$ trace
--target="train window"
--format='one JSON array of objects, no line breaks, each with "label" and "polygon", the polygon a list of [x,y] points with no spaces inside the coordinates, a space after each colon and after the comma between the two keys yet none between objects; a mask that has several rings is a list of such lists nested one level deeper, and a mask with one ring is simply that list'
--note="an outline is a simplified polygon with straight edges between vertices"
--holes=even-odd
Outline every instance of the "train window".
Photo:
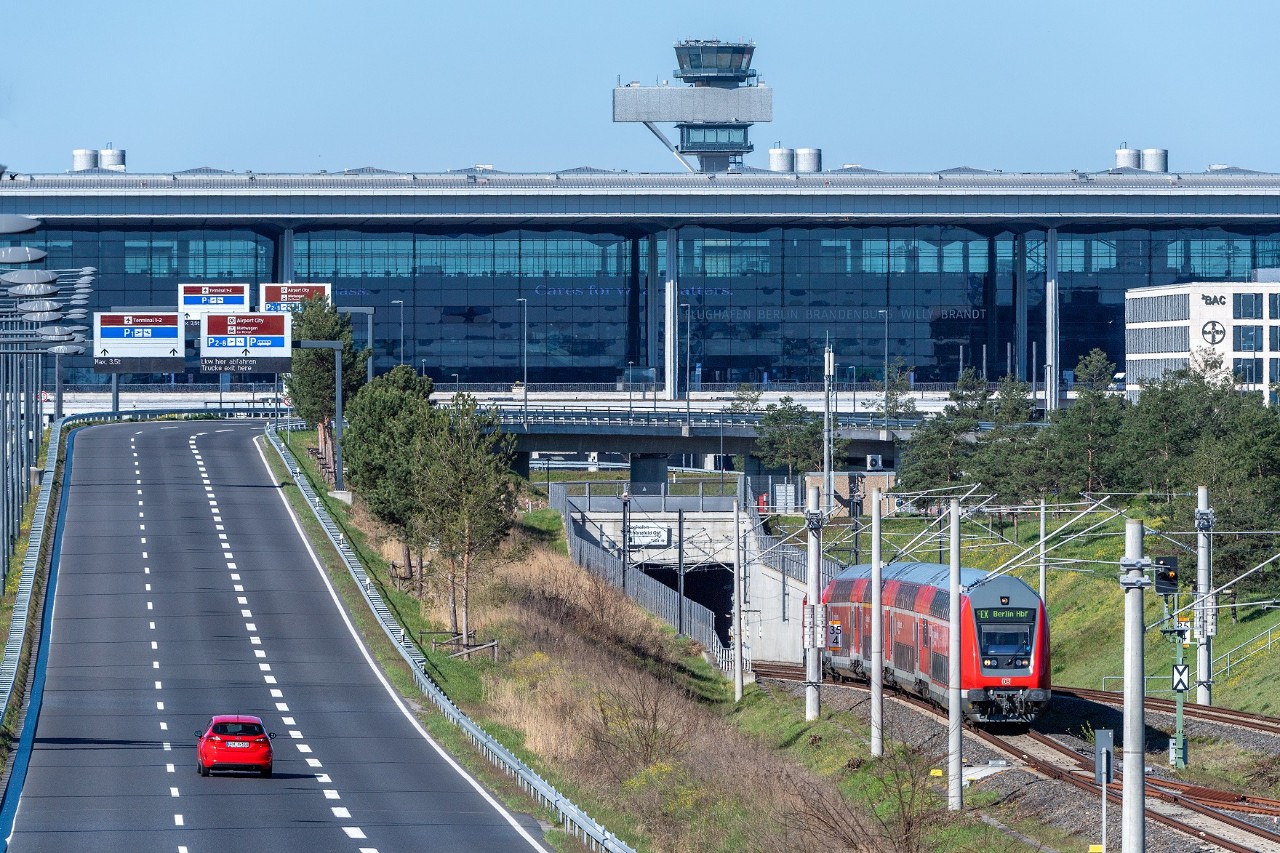
[{"label": "train window", "polygon": [[1031,651],[1031,633],[1032,625],[1003,623],[996,625],[981,625],[979,631],[980,653],[984,656],[1025,654]]}]

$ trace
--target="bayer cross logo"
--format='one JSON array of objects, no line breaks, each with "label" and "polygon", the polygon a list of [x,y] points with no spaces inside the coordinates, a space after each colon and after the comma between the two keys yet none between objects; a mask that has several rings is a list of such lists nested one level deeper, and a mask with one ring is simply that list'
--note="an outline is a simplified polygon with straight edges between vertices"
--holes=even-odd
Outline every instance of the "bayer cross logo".
[{"label": "bayer cross logo", "polygon": [[1224,325],[1218,321],[1214,320],[1205,323],[1202,328],[1202,335],[1205,341],[1212,345],[1216,345],[1220,343],[1225,339],[1226,333]]}]

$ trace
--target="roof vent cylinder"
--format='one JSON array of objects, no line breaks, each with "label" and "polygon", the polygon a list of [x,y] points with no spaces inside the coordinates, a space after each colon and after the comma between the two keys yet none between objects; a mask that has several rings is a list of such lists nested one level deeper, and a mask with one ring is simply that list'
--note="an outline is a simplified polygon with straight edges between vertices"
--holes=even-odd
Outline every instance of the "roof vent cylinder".
[{"label": "roof vent cylinder", "polygon": [[799,173],[814,173],[822,171],[821,149],[815,148],[795,148],[795,171]]},{"label": "roof vent cylinder", "polygon": [[94,149],[74,149],[72,152],[72,171],[80,171],[99,168],[99,157],[98,150]]},{"label": "roof vent cylinder", "polygon": [[1142,168],[1141,163],[1141,154],[1140,150],[1124,147],[1115,150],[1115,168],[1129,168],[1138,169]]},{"label": "roof vent cylinder", "polygon": [[1168,171],[1168,149],[1152,148],[1141,150],[1141,169],[1145,171],[1164,173]]},{"label": "roof vent cylinder", "polygon": [[100,168],[116,171],[125,171],[125,162],[126,152],[122,149],[109,148],[98,150],[98,162]]},{"label": "roof vent cylinder", "polygon": [[794,149],[777,147],[775,148],[770,148],[768,152],[769,160],[769,170],[775,172],[794,172],[796,169],[796,153]]}]

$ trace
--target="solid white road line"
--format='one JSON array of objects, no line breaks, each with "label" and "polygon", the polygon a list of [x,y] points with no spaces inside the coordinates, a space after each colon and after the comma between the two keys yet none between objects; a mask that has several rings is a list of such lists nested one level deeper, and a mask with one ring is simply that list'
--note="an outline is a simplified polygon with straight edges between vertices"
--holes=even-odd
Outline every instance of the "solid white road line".
[{"label": "solid white road line", "polygon": [[[297,534],[327,590],[339,616],[343,622],[369,668],[399,711],[419,734],[454,771],[471,785],[476,792],[489,803],[532,848],[546,853],[546,848],[537,841],[491,794],[436,742],[413,715],[377,666],[348,615],[319,558],[302,528],[301,523],[289,502],[283,489],[276,489],[277,494],[291,519]],[[256,439],[255,444],[264,467],[269,477],[275,478],[265,454],[263,439]],[[349,835],[353,838],[363,838],[365,834],[355,827],[359,835]],[[279,709],[287,711],[287,707]]]}]

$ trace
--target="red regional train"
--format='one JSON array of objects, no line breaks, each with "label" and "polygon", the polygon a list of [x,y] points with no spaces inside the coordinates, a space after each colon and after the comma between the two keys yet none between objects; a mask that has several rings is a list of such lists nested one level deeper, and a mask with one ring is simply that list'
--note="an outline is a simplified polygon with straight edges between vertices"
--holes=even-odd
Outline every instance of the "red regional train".
[{"label": "red regional train", "polygon": [[[1046,710],[1051,699],[1049,633],[1045,606],[1036,592],[1018,578],[962,568],[960,629],[962,713],[975,722],[1030,723]],[[884,682],[946,707],[949,669],[949,566],[941,563],[890,563],[883,567]],[[868,679],[871,653],[870,564],[852,566],[834,578],[823,592],[822,601],[826,606],[827,638],[824,668],[836,677]]]}]

